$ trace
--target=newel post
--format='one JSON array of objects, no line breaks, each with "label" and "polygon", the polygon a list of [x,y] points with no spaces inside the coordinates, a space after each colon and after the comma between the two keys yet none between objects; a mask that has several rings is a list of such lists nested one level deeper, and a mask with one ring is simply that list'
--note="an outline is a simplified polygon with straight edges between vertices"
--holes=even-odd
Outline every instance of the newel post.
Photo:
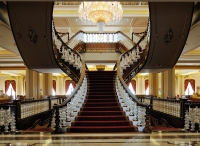
[{"label": "newel post", "polygon": [[151,106],[150,105],[146,105],[146,109],[145,122],[146,124],[144,129],[143,130],[144,133],[151,133],[150,124],[150,110]]},{"label": "newel post", "polygon": [[21,118],[21,100],[13,100],[13,101],[15,108],[15,114],[16,124],[17,129],[18,127],[18,122]]},{"label": "newel post", "polygon": [[56,134],[61,133],[59,129],[60,129],[60,119],[59,112],[59,108],[56,104],[56,106],[54,106],[55,112],[55,129],[54,133]]}]

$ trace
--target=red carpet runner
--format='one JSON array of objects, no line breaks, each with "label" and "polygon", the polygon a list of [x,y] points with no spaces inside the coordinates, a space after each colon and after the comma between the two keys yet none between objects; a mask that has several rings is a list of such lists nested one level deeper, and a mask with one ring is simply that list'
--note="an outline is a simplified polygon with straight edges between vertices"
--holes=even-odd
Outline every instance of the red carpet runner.
[{"label": "red carpet runner", "polygon": [[133,126],[132,123],[125,114],[122,109],[118,100],[115,90],[115,80],[116,72],[114,71],[90,71],[85,74],[87,74],[88,84],[88,89],[86,98],[84,103],[83,106],[78,114],[78,115],[72,123],[70,127],[68,127],[68,132],[92,132],[96,133],[109,132],[132,132],[137,131],[137,127]]}]

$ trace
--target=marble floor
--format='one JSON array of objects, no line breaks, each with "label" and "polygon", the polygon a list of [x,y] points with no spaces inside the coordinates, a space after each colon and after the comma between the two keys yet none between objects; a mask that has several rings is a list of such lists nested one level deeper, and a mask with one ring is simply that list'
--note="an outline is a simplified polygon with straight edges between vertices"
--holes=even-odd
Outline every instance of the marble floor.
[{"label": "marble floor", "polygon": [[39,133],[31,133],[9,134],[0,134],[0,146],[200,146],[200,133],[180,132],[152,132],[151,134],[139,133],[109,133],[105,134],[99,133],[101,134],[95,133],[91,134],[85,133],[72,133],[58,134],[54,134],[41,132]]}]

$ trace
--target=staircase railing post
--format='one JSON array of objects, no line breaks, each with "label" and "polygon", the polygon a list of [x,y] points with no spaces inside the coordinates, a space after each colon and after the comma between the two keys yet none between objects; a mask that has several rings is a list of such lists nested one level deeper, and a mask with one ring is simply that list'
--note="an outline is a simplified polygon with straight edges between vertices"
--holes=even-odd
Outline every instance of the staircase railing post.
[{"label": "staircase railing post", "polygon": [[61,133],[59,129],[60,129],[60,121],[59,110],[58,106],[54,106],[55,112],[55,129],[54,133],[56,134]]},{"label": "staircase railing post", "polygon": [[185,104],[186,103],[188,99],[179,99],[181,100],[180,105],[180,117],[184,119],[185,117],[185,113],[186,109]]},{"label": "staircase railing post", "polygon": [[150,124],[150,111],[151,105],[146,105],[146,111],[145,120],[146,124],[144,129],[143,130],[144,133],[151,133]]},{"label": "staircase railing post", "polygon": [[51,98],[52,97],[47,97],[49,100],[49,110],[51,110],[52,103]]},{"label": "staircase railing post", "polygon": [[151,95],[150,100],[151,109],[153,109],[153,95],[152,97]]},{"label": "staircase railing post", "polygon": [[15,113],[16,125],[17,130],[18,128],[18,122],[20,118],[21,120],[21,100],[15,100],[13,101],[15,108]]}]

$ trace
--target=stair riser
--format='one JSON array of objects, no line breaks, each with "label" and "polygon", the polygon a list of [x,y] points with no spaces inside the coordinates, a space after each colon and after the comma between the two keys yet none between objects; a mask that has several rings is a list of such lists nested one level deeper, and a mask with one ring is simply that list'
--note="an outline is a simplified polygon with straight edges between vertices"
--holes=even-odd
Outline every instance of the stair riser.
[{"label": "stair riser", "polygon": [[84,99],[86,100],[83,102],[88,103],[98,102],[96,103],[101,102],[105,102],[103,103],[112,102],[118,102],[118,100],[116,99],[108,99],[110,100],[106,99],[108,100],[102,99]]},{"label": "stair riser", "polygon": [[98,103],[85,103],[84,102],[83,107],[96,107],[109,106],[119,106],[120,104],[116,102],[114,103],[100,103],[96,102]]},{"label": "stair riser", "polygon": [[123,112],[97,112],[99,113],[95,112],[91,112],[87,111],[89,112],[86,112],[82,113],[84,112],[79,112],[78,116],[122,116],[126,114]]},{"label": "stair riser", "polygon": [[106,133],[104,132],[108,133],[123,132],[137,132],[137,129],[131,126],[127,128],[119,128],[118,126],[115,128],[111,128],[111,125],[110,128],[104,128],[101,126],[98,128],[87,128],[89,127],[83,128],[69,128],[68,131],[71,132],[87,133],[92,133],[96,132],[101,133]]},{"label": "stair riser", "polygon": [[91,92],[109,92],[107,93],[111,92],[115,92],[115,89],[111,88],[113,89],[109,88],[97,88],[93,89],[89,89],[86,91]]},{"label": "stair riser", "polygon": [[[114,80],[112,81],[100,79],[101,80],[89,81],[88,80],[89,86],[98,85],[96,84],[103,85],[103,84],[106,85],[108,84],[109,85],[111,85],[111,82],[114,86]],[[105,83],[106,83],[107,84],[105,84]]]},{"label": "stair riser", "polygon": [[[104,96],[97,96],[99,97],[95,96],[89,96],[85,99],[88,100],[99,100],[96,102],[100,102],[101,99],[103,102],[106,102],[108,98],[111,99],[112,99],[112,98],[107,96],[103,97]],[[115,101],[118,101],[118,99],[114,97],[113,97],[114,102]]]},{"label": "stair riser", "polygon": [[121,107],[113,108],[105,108],[107,107],[103,108],[94,108],[96,107],[92,108],[88,108],[84,107],[86,108],[81,108],[81,111],[122,111],[122,108]]},{"label": "stair riser", "polygon": [[79,116],[81,117],[77,116],[75,119],[75,121],[107,121],[122,120],[128,120],[127,117],[122,116],[124,117],[117,116],[115,117],[95,117],[85,116],[87,117]]},{"label": "stair riser", "polygon": [[103,122],[99,123],[101,122],[97,123],[92,122],[84,123],[74,122],[70,125],[75,126],[89,126],[87,127],[92,126],[123,126],[132,125],[128,122],[110,122],[112,123]]}]

